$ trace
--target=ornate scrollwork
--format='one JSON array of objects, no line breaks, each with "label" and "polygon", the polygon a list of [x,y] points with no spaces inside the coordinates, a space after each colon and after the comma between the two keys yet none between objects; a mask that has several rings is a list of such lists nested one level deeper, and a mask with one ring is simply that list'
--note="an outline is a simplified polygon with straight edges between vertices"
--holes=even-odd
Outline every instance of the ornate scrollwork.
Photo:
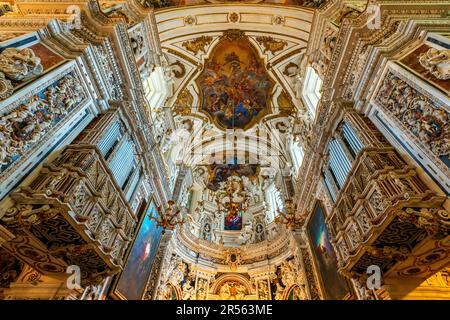
[{"label": "ornate scrollwork", "polygon": [[33,50],[29,48],[20,49],[16,48],[6,48],[0,55],[0,71],[3,76],[11,80],[18,81],[26,81],[42,73],[43,69],[40,58],[36,56]]},{"label": "ornate scrollwork", "polygon": [[318,300],[322,298],[321,297],[316,280],[314,276],[314,273],[310,253],[309,255],[308,249],[304,248],[301,248],[301,252],[305,270],[305,274],[308,286],[309,286],[310,298],[314,300]]},{"label": "ornate scrollwork", "polygon": [[408,222],[414,224],[416,227],[425,229],[430,234],[440,234],[443,236],[447,235],[450,228],[450,215],[448,211],[440,208],[405,208],[396,212],[398,216],[401,221]]},{"label": "ornate scrollwork", "polygon": [[239,40],[245,38],[246,36],[245,32],[243,30],[235,29],[231,29],[229,30],[225,30],[223,33],[223,39],[233,41]]},{"label": "ornate scrollwork", "polygon": [[225,250],[225,261],[223,262],[229,266],[231,271],[233,271],[233,272],[237,270],[238,265],[240,265],[242,261],[241,260],[241,256],[240,249],[236,248],[230,248]]},{"label": "ornate scrollwork", "polygon": [[38,205],[24,204],[20,204],[7,210],[5,215],[1,220],[11,228],[28,228],[32,226],[40,223],[45,220],[54,218],[61,211],[57,208],[55,208],[48,205]]},{"label": "ornate scrollwork", "polygon": [[256,37],[256,41],[264,47],[264,53],[267,52],[272,52],[270,53],[275,54],[279,51],[283,50],[288,44],[286,41],[282,40],[277,40],[271,37],[267,36],[259,36],[261,37]]},{"label": "ornate scrollwork", "polygon": [[386,209],[389,205],[389,200],[386,199],[382,194],[379,188],[375,188],[372,194],[369,199],[370,204],[372,205],[377,214],[382,214]]},{"label": "ornate scrollwork", "polygon": [[269,288],[267,280],[260,280],[258,283],[258,296],[259,300],[270,300]]},{"label": "ornate scrollwork", "polygon": [[418,91],[393,73],[388,72],[378,93],[376,99],[379,104],[383,106],[411,132],[415,136],[438,157],[449,157],[450,153],[450,114],[436,102]]},{"label": "ornate scrollwork", "polygon": [[14,90],[13,86],[10,80],[6,79],[0,72],[0,100],[6,99],[7,98],[12,95],[12,94]]},{"label": "ornate scrollwork", "polygon": [[400,261],[406,260],[410,254],[410,249],[406,246],[400,246],[396,247],[392,246],[385,246],[381,248],[376,247],[372,246],[367,246],[367,251],[370,255],[375,257],[384,258],[388,257],[388,258]]},{"label": "ornate scrollwork", "polygon": [[205,279],[200,278],[197,282],[197,289],[196,296],[197,300],[205,300],[208,289],[208,281]]},{"label": "ornate scrollwork", "polygon": [[189,51],[196,55],[200,52],[206,53],[206,51],[205,47],[211,43],[213,39],[211,36],[201,36],[201,37],[193,39],[193,40],[183,42],[182,45],[184,47]]}]

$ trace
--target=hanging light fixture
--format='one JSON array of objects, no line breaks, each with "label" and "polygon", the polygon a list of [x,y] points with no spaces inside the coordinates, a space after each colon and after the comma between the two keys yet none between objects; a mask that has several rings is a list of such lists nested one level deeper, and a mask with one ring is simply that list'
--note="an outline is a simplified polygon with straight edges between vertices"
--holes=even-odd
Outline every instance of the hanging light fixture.
[{"label": "hanging light fixture", "polygon": [[275,219],[276,223],[285,225],[288,229],[293,230],[295,229],[296,225],[302,224],[304,220],[301,218],[296,218],[295,214],[295,210],[292,199],[288,199],[286,200],[285,201],[285,211],[287,212],[283,212],[277,209],[277,210],[279,214]]},{"label": "hanging light fixture", "polygon": [[174,207],[176,201],[170,200],[167,203],[167,208],[163,211],[160,206],[156,208],[158,215],[156,218],[151,212],[149,218],[156,221],[158,227],[163,227],[163,234],[167,229],[174,230],[177,225],[181,225],[185,223],[185,219],[182,216],[180,209]]}]

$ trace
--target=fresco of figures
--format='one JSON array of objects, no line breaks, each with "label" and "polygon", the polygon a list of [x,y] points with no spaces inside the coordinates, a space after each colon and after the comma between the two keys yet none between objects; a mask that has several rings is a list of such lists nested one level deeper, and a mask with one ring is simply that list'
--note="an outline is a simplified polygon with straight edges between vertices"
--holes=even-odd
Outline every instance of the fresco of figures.
[{"label": "fresco of figures", "polygon": [[202,72],[197,80],[201,93],[201,109],[212,118],[217,126],[223,129],[238,128],[245,130],[270,111],[269,100],[273,86],[273,82],[269,77],[255,49],[246,38],[235,40],[222,39],[214,48]]},{"label": "fresco of figures", "polygon": [[213,191],[217,191],[221,183],[226,181],[232,175],[249,177],[248,178],[252,180],[256,180],[260,170],[258,165],[240,164],[212,164],[209,168],[209,174],[207,187]]}]

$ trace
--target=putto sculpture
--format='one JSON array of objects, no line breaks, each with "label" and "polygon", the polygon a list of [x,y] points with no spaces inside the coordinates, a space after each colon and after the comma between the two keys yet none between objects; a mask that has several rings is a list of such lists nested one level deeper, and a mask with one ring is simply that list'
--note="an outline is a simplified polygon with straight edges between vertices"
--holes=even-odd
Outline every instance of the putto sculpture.
[{"label": "putto sculpture", "polygon": [[13,94],[14,82],[24,82],[33,78],[42,73],[43,69],[40,58],[36,56],[32,49],[26,48],[22,49],[14,48],[6,48],[0,55],[0,100],[4,100]]}]

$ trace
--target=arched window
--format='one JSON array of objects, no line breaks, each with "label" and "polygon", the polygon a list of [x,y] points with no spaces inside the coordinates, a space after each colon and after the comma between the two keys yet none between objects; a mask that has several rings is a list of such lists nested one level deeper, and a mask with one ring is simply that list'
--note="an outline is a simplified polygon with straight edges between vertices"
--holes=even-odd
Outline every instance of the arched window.
[{"label": "arched window", "polygon": [[311,113],[315,115],[317,106],[321,97],[321,93],[322,81],[318,74],[312,69],[314,68],[308,67],[306,73],[302,94],[303,99]]},{"label": "arched window", "polygon": [[284,207],[283,200],[281,196],[281,194],[277,187],[273,183],[268,189],[266,195],[267,200],[269,208],[269,213],[268,222],[272,222],[278,214],[278,210],[283,211]]},{"label": "arched window", "polygon": [[299,142],[293,142],[291,146],[291,155],[293,160],[293,164],[295,169],[296,174],[297,173],[302,163],[304,155],[303,149],[300,145]]}]

